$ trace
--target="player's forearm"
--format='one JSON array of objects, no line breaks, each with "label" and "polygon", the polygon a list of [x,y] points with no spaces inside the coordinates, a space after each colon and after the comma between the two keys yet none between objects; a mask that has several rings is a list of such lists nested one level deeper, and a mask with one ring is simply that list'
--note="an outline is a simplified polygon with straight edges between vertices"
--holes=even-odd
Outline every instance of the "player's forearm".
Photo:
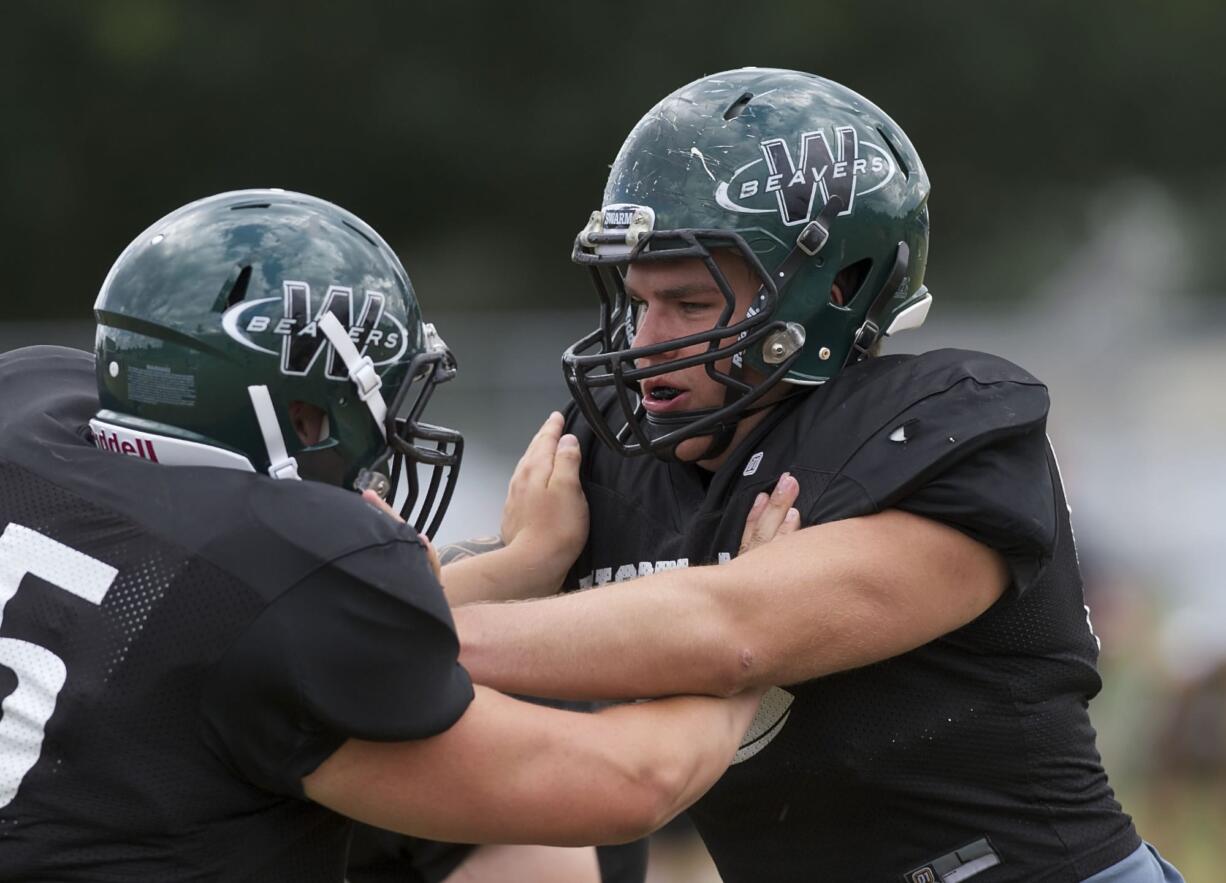
[{"label": "player's forearm", "polygon": [[506,601],[537,597],[558,592],[561,580],[557,565],[535,555],[524,544],[505,546],[498,537],[484,537],[449,545],[440,550],[444,593],[452,607],[482,601]]},{"label": "player's forearm", "polygon": [[951,528],[907,513],[888,512],[803,530],[719,566],[673,570],[638,580],[526,604],[480,606],[456,611],[464,663],[477,680],[513,692],[561,697],[616,698],[692,693],[728,695],[746,687],[789,684],[864,665],[904,653],[970,622],[995,602],[1008,582],[1001,556]]},{"label": "player's forearm", "polygon": [[349,817],[390,830],[441,840],[486,843],[537,843],[564,846],[630,841],[659,827],[707,790],[729,764],[757,706],[757,696],[747,694],[724,701],[706,697],[680,697],[613,708],[594,715],[535,706],[478,687],[472,704],[451,728],[429,739],[393,743],[350,740],[302,781],[306,796]]},{"label": "player's forearm", "polygon": [[622,832],[618,840],[633,840],[661,827],[701,797],[724,772],[743,739],[757,709],[762,690],[750,690],[727,700],[704,696],[682,696],[636,704],[616,706],[596,714],[596,723],[614,762],[623,768],[619,775],[645,795],[639,801],[651,811],[634,826]]},{"label": "player's forearm", "polygon": [[745,659],[738,646],[731,608],[723,603],[724,591],[707,591],[719,568],[709,567],[663,574],[642,583],[624,583],[547,599],[514,604],[474,605],[453,610],[461,642],[461,661],[476,681],[507,692],[562,698],[624,699],[690,693],[725,696],[747,687],[742,670]]},{"label": "player's forearm", "polygon": [[750,691],[735,697],[680,696],[612,707],[593,715],[554,711],[556,721],[546,739],[525,745],[514,761],[515,771],[500,791],[502,811],[465,824],[475,825],[482,839],[533,842],[564,846],[631,842],[661,828],[710,789],[731,762],[757,708],[760,692]]}]

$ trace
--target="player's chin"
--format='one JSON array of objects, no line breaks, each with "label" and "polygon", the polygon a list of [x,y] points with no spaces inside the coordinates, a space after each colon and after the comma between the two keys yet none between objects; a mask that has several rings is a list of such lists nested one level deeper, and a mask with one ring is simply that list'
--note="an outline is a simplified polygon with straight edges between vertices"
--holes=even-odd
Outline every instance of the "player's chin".
[{"label": "player's chin", "polygon": [[712,441],[712,436],[700,436],[680,441],[673,449],[673,457],[680,462],[697,462],[708,449]]}]

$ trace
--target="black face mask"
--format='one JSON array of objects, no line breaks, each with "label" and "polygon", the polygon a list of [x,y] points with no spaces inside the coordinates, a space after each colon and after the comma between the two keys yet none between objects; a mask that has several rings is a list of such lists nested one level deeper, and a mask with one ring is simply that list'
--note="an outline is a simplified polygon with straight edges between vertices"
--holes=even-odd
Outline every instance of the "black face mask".
[{"label": "black face mask", "polygon": [[[419,533],[434,536],[449,506],[458,476],[463,453],[464,437],[457,431],[423,422],[421,417],[437,384],[451,380],[457,373],[456,361],[448,349],[419,353],[411,362],[404,382],[389,407],[385,425],[388,447],[369,469],[362,470],[354,484],[356,490],[373,489],[390,504],[399,486],[400,474],[404,471],[408,493],[400,508],[400,516]],[[430,475],[424,486],[418,472],[418,465],[427,467]]]},{"label": "black face mask", "polygon": [[[765,377],[755,382],[747,381],[741,363],[746,352],[780,336],[796,335],[787,323],[773,320],[780,290],[745,240],[736,232],[713,230],[676,230],[646,234],[629,253],[603,256],[577,244],[572,259],[589,267],[601,302],[600,326],[567,348],[562,357],[564,377],[575,402],[602,442],[625,457],[649,454],[672,460],[678,443],[688,438],[711,436],[711,442],[698,459],[707,459],[726,451],[739,420],[756,410],[751,406],[784,377],[800,353],[803,336],[773,367]],[[724,298],[724,306],[715,324],[708,330],[641,347],[633,347],[634,312],[624,286],[625,269],[633,262],[701,259]],[[725,388],[724,402],[720,407],[653,416],[642,406],[641,380],[702,364],[708,376]],[[733,324],[736,295],[712,253],[718,249],[729,250],[741,257],[760,281],[759,291],[745,318]],[[643,368],[636,367],[636,360],[695,345],[706,345],[705,351]],[[717,369],[718,361],[732,359],[728,372]],[[621,234],[610,233],[610,243],[618,242]]]}]

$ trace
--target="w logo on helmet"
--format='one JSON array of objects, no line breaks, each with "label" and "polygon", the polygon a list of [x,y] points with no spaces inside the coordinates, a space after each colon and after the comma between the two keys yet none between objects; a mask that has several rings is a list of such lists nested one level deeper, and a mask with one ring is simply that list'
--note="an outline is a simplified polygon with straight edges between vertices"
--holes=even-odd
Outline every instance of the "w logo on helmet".
[{"label": "w logo on helmet", "polygon": [[853,126],[837,126],[830,132],[821,130],[802,133],[796,155],[782,137],[760,142],[761,157],[738,168],[729,180],[718,184],[715,194],[717,203],[726,210],[741,213],[778,213],[786,227],[810,222],[833,196],[839,196],[845,207],[838,214],[852,214],[856,196],[862,196],[883,187],[896,173],[894,158],[885,147],[863,138]]},{"label": "w logo on helmet", "polygon": [[[326,338],[318,329],[318,322],[328,311],[334,314],[360,351],[368,344],[384,313],[385,299],[382,293],[367,291],[360,317],[355,323],[353,316],[352,288],[334,285],[329,288],[318,311],[311,312],[311,288],[305,282],[284,282],[284,315],[290,326],[281,343],[281,367],[283,374],[304,375],[309,372],[327,343]],[[330,357],[326,373],[329,378],[342,379],[347,377],[343,361],[329,345]]]},{"label": "w logo on helmet", "polygon": [[280,357],[280,369],[284,374],[301,376],[311,373],[325,349],[329,354],[324,376],[337,380],[345,380],[348,376],[344,363],[319,329],[318,323],[326,313],[332,313],[347,331],[360,353],[370,355],[375,365],[389,364],[403,357],[409,343],[404,325],[387,311],[387,297],[379,292],[367,290],[355,317],[355,299],[352,287],[333,284],[329,286],[317,308],[313,308],[311,286],[302,281],[284,281],[282,297],[272,297],[241,303],[227,311],[223,317],[222,327],[229,336],[250,349]]}]

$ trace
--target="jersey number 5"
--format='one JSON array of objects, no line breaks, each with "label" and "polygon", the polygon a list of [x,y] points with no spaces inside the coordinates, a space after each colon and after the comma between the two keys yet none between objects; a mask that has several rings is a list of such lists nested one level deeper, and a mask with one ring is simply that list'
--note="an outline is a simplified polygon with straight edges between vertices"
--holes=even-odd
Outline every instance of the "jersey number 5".
[{"label": "jersey number 5", "polygon": [[[17,675],[17,687],[0,703],[0,809],[9,804],[15,796],[22,780],[39,759],[47,721],[51,716],[67,675],[65,663],[48,649],[24,640],[0,637],[0,665],[8,667]],[[0,624],[2,628],[5,605],[16,593],[26,575],[31,574],[95,605],[100,604],[117,574],[116,569],[29,528],[10,522],[0,536]]]}]

